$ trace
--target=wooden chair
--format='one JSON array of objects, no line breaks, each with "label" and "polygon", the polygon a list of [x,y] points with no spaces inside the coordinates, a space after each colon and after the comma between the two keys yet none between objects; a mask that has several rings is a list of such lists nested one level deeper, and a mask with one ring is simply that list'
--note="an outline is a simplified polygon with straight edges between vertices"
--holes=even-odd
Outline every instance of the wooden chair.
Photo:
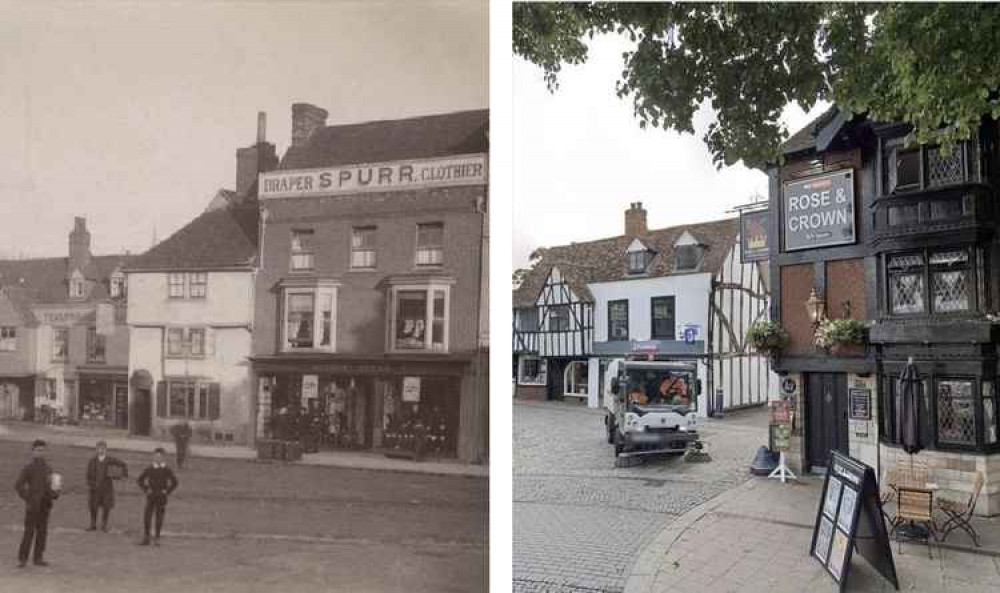
[{"label": "wooden chair", "polygon": [[982,473],[977,471],[973,491],[966,503],[945,499],[939,499],[937,507],[949,517],[941,528],[941,541],[945,540],[952,531],[959,528],[965,531],[971,538],[976,547],[980,547],[978,535],[971,523],[973,513],[984,484],[984,479]]},{"label": "wooden chair", "polygon": [[[902,539],[910,541],[922,541],[927,544],[929,557],[933,557],[931,552],[930,539],[932,535],[937,542],[936,529],[932,513],[933,499],[933,494],[930,490],[902,485],[897,490],[898,500],[896,537],[897,535],[897,548],[899,553]],[[904,522],[908,522],[910,527],[909,531],[905,531],[901,525]],[[918,531],[916,527],[918,523],[927,529]]]},{"label": "wooden chair", "polygon": [[883,474],[882,479],[879,485],[879,494],[883,517],[890,524],[890,530],[895,528],[897,523],[896,518],[888,513],[885,508],[887,504],[896,501],[896,489],[899,483],[899,473],[898,469],[887,469]]}]

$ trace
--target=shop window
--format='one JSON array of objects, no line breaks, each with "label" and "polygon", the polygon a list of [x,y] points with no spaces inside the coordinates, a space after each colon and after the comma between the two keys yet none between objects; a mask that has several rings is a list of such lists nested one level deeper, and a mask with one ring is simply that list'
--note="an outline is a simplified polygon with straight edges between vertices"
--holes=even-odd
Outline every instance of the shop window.
[{"label": "shop window", "polygon": [[535,357],[521,357],[519,360],[518,379],[518,383],[524,385],[546,385],[547,381],[547,366],[545,360]]},{"label": "shop window", "polygon": [[417,225],[417,236],[415,262],[417,266],[439,266],[443,264],[444,224],[439,223],[425,223]]},{"label": "shop window", "polygon": [[291,239],[291,259],[290,266],[292,271],[312,270],[314,266],[314,230],[292,230]]},{"label": "shop window", "polygon": [[356,269],[374,269],[376,266],[376,258],[375,241],[376,227],[372,226],[356,227],[352,230],[351,255],[351,268]]},{"label": "shop window", "polygon": [[564,395],[579,396],[586,396],[588,385],[588,363],[585,361],[573,361],[568,364],[564,372]]},{"label": "shop window", "polygon": [[65,361],[69,359],[69,328],[53,328],[52,357],[53,361]]},{"label": "shop window", "polygon": [[0,352],[12,352],[17,350],[17,344],[16,327],[10,326],[0,327]]},{"label": "shop window", "polygon": [[549,308],[548,319],[548,330],[552,332],[569,331],[571,327],[570,320],[571,316],[571,312],[568,305],[556,305]]},{"label": "shop window", "polygon": [[87,335],[87,358],[88,362],[100,363],[104,363],[106,359],[106,336],[99,334],[95,327],[89,327]]},{"label": "shop window", "polygon": [[676,335],[675,324],[675,296],[666,296],[664,297],[653,297],[651,300],[651,317],[652,321],[651,334],[652,339],[667,340],[674,340]]},{"label": "shop window", "polygon": [[608,302],[608,341],[621,341],[629,339],[629,327],[628,304],[628,300],[617,300]]},{"label": "shop window", "polygon": [[195,298],[202,299],[206,297],[207,291],[207,273],[203,272],[193,272],[188,275],[189,285],[189,298]]},{"label": "shop window", "polygon": [[125,296],[125,276],[119,272],[111,276],[109,282],[109,294],[112,299],[121,298]]},{"label": "shop window", "polygon": [[443,352],[448,350],[449,300],[449,290],[445,287],[428,286],[417,288],[394,288],[392,292],[391,306],[392,350],[417,350]]},{"label": "shop window", "polygon": [[183,380],[167,380],[166,385],[165,401],[157,406],[160,416],[174,418],[215,420],[219,418],[220,404],[220,384],[212,382],[203,382]]},{"label": "shop window", "polygon": [[520,308],[518,315],[518,328],[520,331],[531,332],[538,331],[539,327],[538,307],[530,307],[528,308]]},{"label": "shop window", "polygon": [[313,288],[285,288],[284,293],[284,318],[282,343],[284,351],[309,350],[318,350],[333,351],[335,331],[334,313],[336,298],[335,288],[330,287],[317,287]]},{"label": "shop window", "polygon": [[184,298],[185,294],[185,273],[170,273],[168,276],[168,293],[170,298]]},{"label": "shop window", "polygon": [[949,379],[939,379],[936,384],[937,392],[937,427],[939,443],[972,446],[976,445],[976,425],[975,402],[973,395],[973,381],[969,380]]}]

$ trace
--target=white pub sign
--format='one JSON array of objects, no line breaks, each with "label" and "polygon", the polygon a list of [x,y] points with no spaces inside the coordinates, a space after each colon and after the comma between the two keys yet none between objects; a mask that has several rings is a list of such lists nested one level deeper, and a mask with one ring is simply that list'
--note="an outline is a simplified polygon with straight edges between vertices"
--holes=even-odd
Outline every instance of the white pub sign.
[{"label": "white pub sign", "polygon": [[487,184],[487,157],[484,153],[451,157],[350,165],[309,169],[274,171],[260,174],[258,186],[260,199],[276,198],[311,197],[351,193],[395,191],[432,187],[483,185]]}]

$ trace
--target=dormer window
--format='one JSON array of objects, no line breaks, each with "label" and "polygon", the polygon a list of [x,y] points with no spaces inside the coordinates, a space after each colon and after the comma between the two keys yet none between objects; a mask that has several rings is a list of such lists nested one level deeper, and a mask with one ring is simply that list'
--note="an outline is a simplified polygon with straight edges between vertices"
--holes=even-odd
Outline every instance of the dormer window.
[{"label": "dormer window", "polygon": [[675,271],[694,271],[698,269],[700,264],[701,259],[702,247],[698,245],[685,245],[675,247]]},{"label": "dormer window", "polygon": [[109,286],[109,294],[112,299],[123,298],[125,291],[125,281],[124,274],[117,272],[110,277]]},{"label": "dormer window", "polygon": [[639,240],[635,238],[629,246],[626,253],[629,274],[642,274],[646,272],[650,263],[655,253],[647,247]]},{"label": "dormer window", "polygon": [[85,280],[79,270],[75,270],[70,279],[69,286],[69,294],[70,298],[83,298],[85,291]]}]

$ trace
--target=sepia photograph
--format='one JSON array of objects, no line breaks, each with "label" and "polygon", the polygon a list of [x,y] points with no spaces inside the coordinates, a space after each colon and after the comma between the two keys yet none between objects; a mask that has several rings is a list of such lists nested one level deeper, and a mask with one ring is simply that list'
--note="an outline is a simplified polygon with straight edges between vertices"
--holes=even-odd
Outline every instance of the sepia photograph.
[{"label": "sepia photograph", "polygon": [[484,0],[292,2],[92,2],[0,1],[0,128],[7,139],[0,160],[0,467],[9,484],[0,494],[7,559],[0,571],[0,590],[29,592],[244,591],[475,592],[489,588],[489,4]]}]

